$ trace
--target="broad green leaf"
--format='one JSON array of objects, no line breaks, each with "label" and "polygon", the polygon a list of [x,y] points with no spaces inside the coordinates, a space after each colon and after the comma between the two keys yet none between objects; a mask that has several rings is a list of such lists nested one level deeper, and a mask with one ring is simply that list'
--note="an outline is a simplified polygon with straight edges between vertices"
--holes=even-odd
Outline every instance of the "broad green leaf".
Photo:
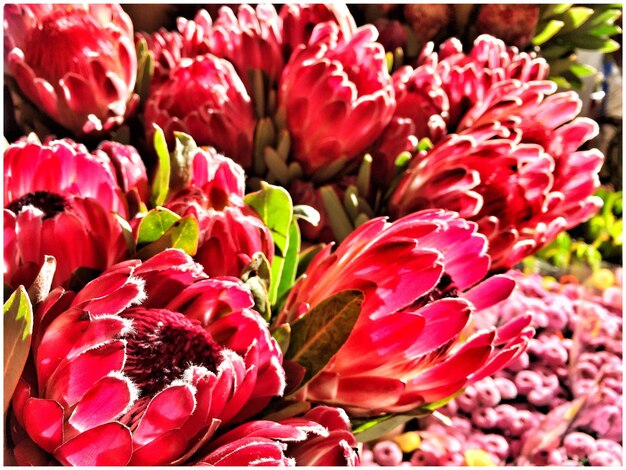
[{"label": "broad green leaf", "polygon": [[169,189],[171,168],[170,167],[170,157],[164,133],[162,129],[155,124],[154,126],[155,130],[153,144],[158,157],[158,165],[155,177],[152,186],[151,202],[153,206],[161,206],[166,200]]},{"label": "broad green leaf", "polygon": [[584,78],[599,73],[594,67],[584,64],[576,63],[570,66],[570,71],[580,78]]},{"label": "broad green leaf", "polygon": [[619,43],[611,39],[602,38],[589,35],[584,35],[578,36],[573,33],[569,38],[569,40],[574,47],[582,49],[595,50],[599,52],[608,53],[618,50],[620,47]]},{"label": "broad green leaf", "polygon": [[272,234],[276,249],[274,258],[271,265],[272,281],[269,290],[269,301],[271,305],[275,304],[278,298],[278,293],[282,275],[285,265],[285,260],[289,252],[289,240],[290,228],[293,217],[293,207],[290,195],[284,188],[262,182],[260,191],[249,194],[244,199],[245,203],[256,211]]},{"label": "broad green leaf", "polygon": [[291,338],[286,358],[295,362],[306,368],[306,373],[301,385],[309,381],[326,365],[339,349],[343,346],[359,316],[363,299],[363,293],[355,290],[348,290],[336,294],[323,301],[302,317],[291,324]]},{"label": "broad green leaf", "polygon": [[298,256],[300,249],[300,232],[297,221],[293,220],[290,227],[287,251],[285,255],[277,291],[277,299],[281,299],[291,288],[295,282],[298,263]]},{"label": "broad green leaf", "polygon": [[392,414],[355,423],[358,425],[353,429],[353,433],[359,442],[369,442],[377,439],[387,434],[397,427],[406,423],[412,419],[416,418],[416,415],[402,414],[400,415]]},{"label": "broad green leaf", "polygon": [[292,203],[290,195],[284,188],[266,183],[262,182],[262,190],[246,195],[244,200],[247,205],[254,208],[265,224],[270,230],[280,255],[284,254],[287,249],[287,239],[292,217]]},{"label": "broad green leaf", "polygon": [[172,225],[181,218],[179,215],[163,207],[158,207],[148,212],[148,213],[141,221],[138,229],[137,240],[137,246],[141,247],[160,239]]},{"label": "broad green leaf", "polygon": [[565,24],[563,21],[555,20],[550,20],[543,29],[539,33],[535,35],[531,42],[535,45],[542,45],[558,33]]},{"label": "broad green leaf", "polygon": [[178,220],[157,240],[147,245],[136,254],[138,258],[145,260],[169,248],[178,248],[192,256],[196,255],[199,233],[199,228],[197,220],[191,214]]},{"label": "broad green leaf", "polygon": [[4,305],[4,413],[7,410],[29,354],[33,324],[33,311],[31,302],[24,287],[20,286],[8,299]]},{"label": "broad green leaf", "polygon": [[540,7],[542,12],[541,13],[541,18],[546,19],[553,16],[557,16],[562,14],[575,4],[549,4],[547,5],[543,5]]},{"label": "broad green leaf", "polygon": [[595,12],[590,8],[578,6],[577,7],[573,7],[567,10],[564,14],[559,17],[560,20],[564,22],[564,25],[558,33],[560,37],[560,35],[574,31],[581,27],[593,14]]}]

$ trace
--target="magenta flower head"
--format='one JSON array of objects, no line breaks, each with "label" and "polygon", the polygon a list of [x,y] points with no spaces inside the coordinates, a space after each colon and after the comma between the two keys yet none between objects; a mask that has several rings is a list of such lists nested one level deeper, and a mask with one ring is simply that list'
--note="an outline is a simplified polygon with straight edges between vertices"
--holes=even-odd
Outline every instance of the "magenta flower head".
[{"label": "magenta flower head", "polygon": [[334,22],[326,22],[315,27],[307,46],[301,45],[296,48],[282,74],[279,89],[279,106],[285,114],[287,127],[292,137],[294,158],[301,164],[306,174],[310,175],[330,165],[349,164],[380,136],[392,116],[395,106],[393,87],[387,69],[384,50],[380,44],[374,42],[377,36],[375,28],[371,26],[361,27],[348,39]]},{"label": "magenta flower head", "polygon": [[284,47],[288,56],[299,46],[308,44],[312,31],[317,24],[327,22],[332,22],[336,24],[345,38],[349,38],[353,35],[357,28],[356,23],[346,4],[338,2],[324,4],[320,3],[310,4],[300,4],[290,3],[286,4],[281,8],[280,15],[282,22]]},{"label": "magenta flower head", "polygon": [[242,271],[251,261],[254,253],[263,252],[271,263],[274,252],[274,243],[270,232],[254,210],[244,205],[243,201],[244,189],[244,173],[242,168],[230,159],[218,154],[214,149],[196,149],[193,159],[189,184],[170,198],[166,204],[167,208],[182,216],[192,214],[199,223],[200,233],[196,260],[204,266],[205,272],[211,276],[230,276],[239,277]]},{"label": "magenta flower head", "polygon": [[226,6],[221,7],[217,18],[210,29],[207,38],[211,53],[218,57],[229,60],[234,66],[247,88],[251,90],[249,79],[249,72],[253,70],[262,70],[271,82],[278,81],[284,65],[282,46],[282,22],[273,5],[269,4],[258,4],[255,9],[246,4],[238,7],[237,16],[230,7]]},{"label": "magenta flower head", "polygon": [[120,124],[137,103],[137,97],[133,92],[137,70],[137,62],[131,21],[119,5],[60,5],[8,5],[4,7],[5,33],[5,62],[8,72],[15,80],[22,93],[48,116],[76,135],[81,135],[108,130]]},{"label": "magenta flower head", "polygon": [[239,280],[230,278],[209,279],[198,265],[180,250],[167,250],[143,263],[134,260],[115,265],[80,291],[70,302],[58,300],[61,306],[56,306],[54,292],[37,313],[36,323],[49,325],[37,330],[33,350],[36,384],[24,375],[12,400],[16,421],[28,435],[18,443],[15,453],[25,465],[33,458],[36,449],[52,454],[60,463],[75,465],[160,465],[184,463],[221,428],[241,421],[263,409],[272,397],[282,394],[285,383],[281,351],[260,315],[252,309],[252,296]]},{"label": "magenta flower head", "polygon": [[406,411],[441,400],[501,368],[524,350],[532,330],[528,328],[530,318],[526,315],[499,327],[473,331],[471,319],[482,309],[507,297],[514,286],[514,281],[504,276],[494,276],[480,283],[489,269],[489,258],[486,252],[486,239],[477,232],[476,224],[458,218],[456,213],[434,210],[418,212],[392,223],[380,217],[361,225],[332,253],[330,245],[318,254],[288,298],[282,320],[293,321],[333,294],[349,289],[361,290],[365,295],[360,316],[347,341],[326,367],[306,387],[304,393],[310,400],[348,407],[353,414],[373,414]]},{"label": "magenta flower head", "polygon": [[545,97],[546,93],[553,93],[555,86],[549,82],[538,81],[522,84],[514,79],[499,83],[489,90],[488,95],[467,112],[460,123],[461,134],[448,136],[420,158],[416,158],[391,197],[389,206],[391,214],[398,217],[423,208],[444,207],[457,211],[464,217],[477,222],[481,232],[489,238],[493,269],[507,269],[550,242],[562,231],[578,225],[592,216],[600,208],[601,201],[593,195],[599,184],[598,173],[604,157],[598,150],[577,151],[580,146],[598,133],[597,123],[585,118],[575,118],[580,109],[581,102],[573,93],[559,93]]},{"label": "magenta flower head", "polygon": [[124,193],[134,190],[143,195],[147,181],[143,165],[135,150],[131,147],[105,141],[94,153],[89,153],[83,145],[67,140],[49,140],[42,144],[32,135],[9,146],[4,154],[4,273],[6,281],[12,285],[30,285],[44,261],[45,254],[56,257],[57,266],[53,281],[54,286],[67,285],[73,272],[80,267],[103,270],[120,260],[127,250],[115,213],[126,219],[130,216]]},{"label": "magenta flower head", "polygon": [[256,122],[251,100],[242,82],[229,61],[215,57],[211,53],[191,59],[186,59],[171,71],[168,79],[152,87],[147,101],[145,114],[147,140],[151,141],[154,131],[153,123],[164,129],[168,142],[173,143],[175,130],[192,135],[198,145],[211,145],[247,169],[252,164],[252,144]]}]

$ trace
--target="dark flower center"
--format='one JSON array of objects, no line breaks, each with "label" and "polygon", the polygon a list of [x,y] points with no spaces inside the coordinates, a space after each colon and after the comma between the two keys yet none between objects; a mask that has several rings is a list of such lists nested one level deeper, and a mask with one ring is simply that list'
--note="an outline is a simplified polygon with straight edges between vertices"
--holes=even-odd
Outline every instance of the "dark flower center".
[{"label": "dark flower center", "polygon": [[141,397],[154,395],[175,380],[182,378],[184,372],[190,365],[203,366],[212,371],[216,371],[220,358],[221,348],[198,322],[187,319],[182,314],[162,309],[133,308],[126,311],[122,316],[133,320],[133,332],[127,338],[127,357],[123,372],[140,388]]},{"label": "dark flower center", "polygon": [[458,290],[454,285],[451,276],[446,273],[443,273],[437,285],[429,292],[415,301],[411,306],[411,308],[420,308],[437,300],[450,297],[458,297]]},{"label": "dark flower center", "polygon": [[19,214],[24,207],[29,206],[35,207],[44,213],[43,220],[51,218],[60,213],[64,212],[68,206],[66,199],[60,195],[46,191],[36,191],[23,195],[23,196],[7,205],[6,208],[16,214]]}]

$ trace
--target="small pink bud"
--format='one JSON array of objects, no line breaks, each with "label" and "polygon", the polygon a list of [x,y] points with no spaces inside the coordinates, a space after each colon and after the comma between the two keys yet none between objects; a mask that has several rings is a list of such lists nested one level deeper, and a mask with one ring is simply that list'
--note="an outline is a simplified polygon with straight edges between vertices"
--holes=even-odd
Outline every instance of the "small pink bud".
[{"label": "small pink bud", "polygon": [[382,441],[373,446],[374,460],[382,466],[398,466],[402,461],[403,453],[399,446],[394,441]]}]

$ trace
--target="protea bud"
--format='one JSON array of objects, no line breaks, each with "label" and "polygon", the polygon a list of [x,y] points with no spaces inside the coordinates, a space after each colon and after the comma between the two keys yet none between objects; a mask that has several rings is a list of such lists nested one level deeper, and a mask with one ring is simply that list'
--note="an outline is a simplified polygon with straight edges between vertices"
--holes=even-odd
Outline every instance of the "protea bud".
[{"label": "protea bud", "polygon": [[503,40],[506,44],[516,46],[522,48],[526,47],[535,34],[537,23],[539,19],[539,5],[505,4],[487,4],[481,6],[476,21],[476,28],[479,34],[489,34]]},{"label": "protea bud", "polygon": [[169,143],[174,141],[173,131],[179,131],[192,135],[198,145],[211,145],[247,169],[252,164],[252,143],[256,121],[250,98],[242,82],[230,62],[208,54],[191,59],[183,60],[179,66],[172,70],[168,79],[152,88],[146,106],[146,131],[149,142],[154,132],[153,124],[159,125],[164,131]]},{"label": "protea bud", "polygon": [[386,63],[384,50],[380,44],[373,42],[378,34],[373,26],[362,27],[350,38],[345,38],[336,24],[328,22],[316,27],[307,46],[300,45],[293,54],[282,75],[279,91],[279,106],[285,114],[287,127],[291,135],[293,156],[302,166],[306,174],[310,175],[330,165],[334,168],[350,163],[378,138],[391,118],[395,107],[394,93]]},{"label": "protea bud", "polygon": [[75,134],[81,135],[110,130],[124,121],[125,117],[135,106],[137,99],[133,92],[136,76],[137,61],[133,37],[132,23],[119,5],[5,5],[5,45],[7,49],[6,63],[8,72],[15,80],[22,93],[48,116]]},{"label": "protea bud", "polygon": [[262,70],[272,82],[277,81],[284,66],[284,61],[282,51],[282,26],[281,21],[274,7],[270,4],[260,4],[254,9],[248,5],[240,5],[236,16],[229,6],[222,7],[216,20],[209,31],[208,38],[211,53],[221,58],[227,59],[231,62],[250,91],[249,72],[253,70]]},{"label": "protea bud", "polygon": [[306,45],[309,41],[312,31],[317,24],[327,22],[332,22],[336,24],[345,38],[350,38],[356,29],[356,23],[345,3],[337,2],[335,3],[321,4],[285,4],[280,11],[280,16],[282,20],[284,45],[287,57],[301,44]]},{"label": "protea bud", "polygon": [[199,223],[200,233],[196,260],[203,265],[210,276],[230,276],[239,277],[244,267],[248,265],[255,253],[262,252],[271,262],[274,252],[274,243],[270,232],[255,212],[243,204],[244,184],[244,172],[236,163],[211,149],[197,149],[193,157],[188,185],[170,198],[165,206],[182,216],[193,215]]}]

